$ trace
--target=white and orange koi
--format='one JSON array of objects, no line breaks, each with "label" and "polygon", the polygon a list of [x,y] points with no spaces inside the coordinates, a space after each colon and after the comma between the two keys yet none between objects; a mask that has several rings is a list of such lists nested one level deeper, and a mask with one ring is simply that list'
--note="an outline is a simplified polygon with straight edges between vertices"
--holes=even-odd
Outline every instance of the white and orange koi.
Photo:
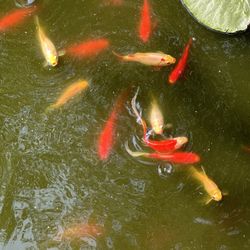
[{"label": "white and orange koi", "polygon": [[113,51],[113,54],[123,61],[128,61],[137,62],[145,65],[159,67],[167,66],[175,63],[176,61],[177,60],[173,57],[162,52],[156,52],[140,53],[140,52],[132,54],[124,55],[117,54],[117,53]]}]

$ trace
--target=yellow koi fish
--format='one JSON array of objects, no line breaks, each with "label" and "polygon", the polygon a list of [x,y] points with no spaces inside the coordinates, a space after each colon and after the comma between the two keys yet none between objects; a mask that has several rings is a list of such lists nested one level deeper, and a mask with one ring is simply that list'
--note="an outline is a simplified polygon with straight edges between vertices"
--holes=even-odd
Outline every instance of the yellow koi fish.
[{"label": "yellow koi fish", "polygon": [[162,134],[163,132],[164,123],[164,119],[161,110],[159,108],[157,101],[154,99],[152,100],[149,118],[150,124],[153,130],[156,134]]},{"label": "yellow koi fish", "polygon": [[59,97],[57,101],[53,104],[51,105],[46,109],[47,111],[55,109],[60,107],[70,100],[73,97],[78,94],[89,86],[88,82],[84,80],[80,80],[76,82],[67,87]]},{"label": "yellow koi fish", "polygon": [[46,60],[46,65],[52,66],[55,67],[58,63],[58,54],[56,49],[54,45],[50,39],[45,35],[44,31],[40,25],[39,21],[38,16],[35,16],[35,21],[37,29],[37,33],[39,42],[44,56]]},{"label": "yellow koi fish", "polygon": [[191,169],[192,175],[192,176],[200,182],[203,186],[209,197],[210,198],[206,199],[205,204],[207,204],[213,200],[218,201],[222,200],[222,193],[215,182],[208,177],[203,168],[203,172],[197,170],[195,167],[191,166],[190,171]]},{"label": "yellow koi fish", "polygon": [[176,59],[173,57],[162,52],[150,53],[152,52],[146,53],[138,53],[126,55],[120,55],[113,51],[113,54],[117,56],[120,59],[124,61],[129,61],[138,62],[145,65],[159,67],[167,66],[176,62]]}]

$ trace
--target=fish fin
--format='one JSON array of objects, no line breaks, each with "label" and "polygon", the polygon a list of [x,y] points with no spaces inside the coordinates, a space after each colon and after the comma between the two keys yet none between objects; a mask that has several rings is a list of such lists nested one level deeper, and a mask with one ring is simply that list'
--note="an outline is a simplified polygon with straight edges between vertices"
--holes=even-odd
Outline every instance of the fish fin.
[{"label": "fish fin", "polygon": [[124,56],[119,54],[114,51],[111,52],[119,59],[122,60],[124,60]]},{"label": "fish fin", "polygon": [[205,176],[207,176],[206,172],[203,166],[201,166],[202,172],[203,172]]},{"label": "fish fin", "polygon": [[48,62],[46,61],[43,62],[43,67],[45,68],[49,66]]},{"label": "fish fin", "polygon": [[224,196],[228,196],[229,194],[229,192],[224,190],[223,192],[222,190],[222,195]]},{"label": "fish fin", "polygon": [[202,198],[200,202],[204,205],[208,205],[213,199],[211,197],[207,196],[203,197],[205,198]]},{"label": "fish fin", "polygon": [[66,50],[64,49],[58,51],[58,56],[64,56],[66,54]]},{"label": "fish fin", "polygon": [[40,26],[40,24],[39,19],[37,15],[35,15],[34,18],[35,24],[38,29]]},{"label": "fish fin", "polygon": [[139,157],[145,155],[145,153],[143,152],[135,152],[129,149],[128,144],[128,142],[125,143],[125,148],[129,155],[131,155],[133,157]]},{"label": "fish fin", "polygon": [[160,71],[161,69],[160,63],[158,66],[153,66],[153,70],[156,71]]}]

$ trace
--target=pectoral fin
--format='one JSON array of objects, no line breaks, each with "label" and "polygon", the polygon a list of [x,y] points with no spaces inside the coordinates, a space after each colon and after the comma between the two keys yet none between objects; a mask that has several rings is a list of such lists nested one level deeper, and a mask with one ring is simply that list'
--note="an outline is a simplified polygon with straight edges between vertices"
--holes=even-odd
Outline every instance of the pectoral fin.
[{"label": "pectoral fin", "polygon": [[63,56],[67,53],[66,52],[63,48],[63,50],[59,50],[58,52],[58,56]]},{"label": "pectoral fin", "polygon": [[200,202],[204,205],[208,205],[213,199],[209,196],[205,196],[203,199],[202,198]]},{"label": "pectoral fin", "polygon": [[43,63],[43,67],[48,67],[49,65],[47,61],[44,61]]}]

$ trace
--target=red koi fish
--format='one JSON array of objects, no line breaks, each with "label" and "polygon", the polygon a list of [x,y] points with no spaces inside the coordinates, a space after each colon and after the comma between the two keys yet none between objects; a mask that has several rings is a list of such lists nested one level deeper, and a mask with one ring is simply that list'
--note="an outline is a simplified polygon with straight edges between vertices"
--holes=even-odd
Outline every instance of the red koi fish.
[{"label": "red koi fish", "polygon": [[108,40],[104,38],[100,38],[100,39],[84,41],[84,42],[77,44],[74,45],[65,49],[62,53],[67,53],[70,55],[75,56],[80,58],[84,58],[98,55],[99,53],[108,48],[110,44],[109,40]]},{"label": "red koi fish", "polygon": [[25,18],[29,16],[30,14],[34,13],[37,9],[37,7],[36,6],[32,6],[34,7],[25,8],[14,10],[10,12],[0,19],[0,32],[7,30],[7,29],[20,23],[25,20]]},{"label": "red koi fish", "polygon": [[143,157],[165,161],[173,163],[182,164],[192,164],[196,163],[200,161],[200,159],[199,155],[196,154],[191,152],[183,152],[165,153],[161,153],[155,152],[151,153],[143,152],[134,152],[129,149],[128,144],[125,144],[125,147],[127,151],[131,156],[136,157]]},{"label": "red koi fish", "polygon": [[149,0],[144,0],[143,7],[142,5],[141,12],[141,16],[139,26],[139,36],[141,40],[145,43],[149,40],[152,31],[152,27],[150,13],[150,5],[148,1]]},{"label": "red koi fish", "polygon": [[145,144],[156,151],[163,153],[166,152],[173,151],[179,149],[185,144],[188,142],[188,138],[186,137],[175,137],[177,138],[168,139],[159,141],[147,139],[147,140],[144,139]]},{"label": "red koi fish", "polygon": [[100,135],[98,143],[98,154],[100,159],[103,160],[107,159],[109,156],[114,143],[114,137],[116,130],[116,123],[118,114],[122,108],[122,104],[124,103],[124,100],[128,93],[128,91],[125,91],[119,96],[111,113]]},{"label": "red koi fish", "polygon": [[174,84],[179,78],[183,73],[185,69],[187,63],[190,47],[192,43],[192,38],[190,38],[189,41],[186,46],[182,55],[177,64],[173,70],[170,74],[169,77],[169,82],[170,84]]}]

